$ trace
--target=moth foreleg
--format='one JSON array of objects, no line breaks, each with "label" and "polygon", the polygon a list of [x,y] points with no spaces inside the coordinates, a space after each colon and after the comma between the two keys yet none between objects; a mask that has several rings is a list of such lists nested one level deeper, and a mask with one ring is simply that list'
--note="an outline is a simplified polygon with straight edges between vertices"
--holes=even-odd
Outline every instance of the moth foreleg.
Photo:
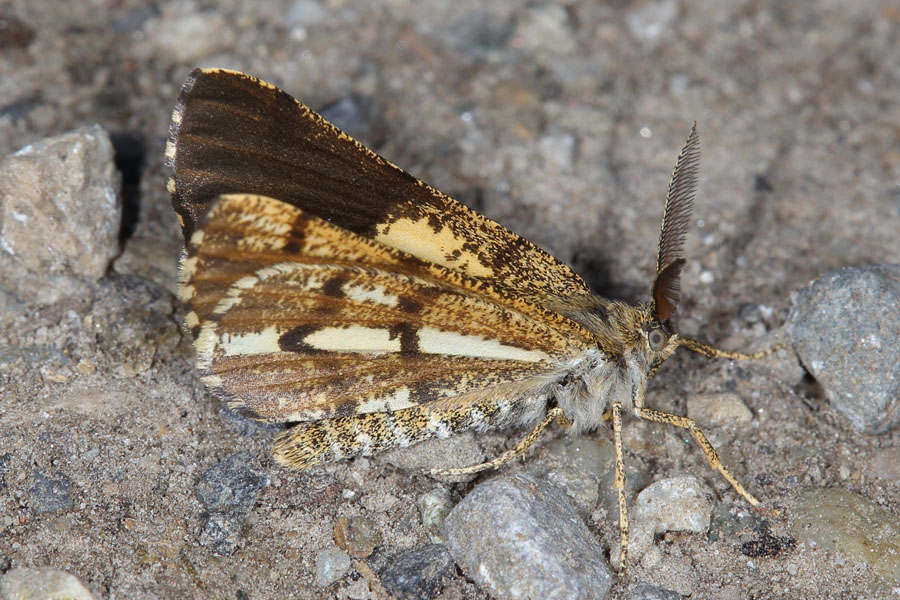
[{"label": "moth foreleg", "polygon": [[466,467],[447,469],[435,469],[430,471],[431,475],[454,476],[472,474],[491,469],[496,469],[524,453],[528,448],[534,444],[549,424],[555,420],[564,428],[571,426],[571,422],[565,415],[560,407],[554,407],[548,411],[544,419],[527,434],[517,445],[490,461]]},{"label": "moth foreleg", "polygon": [[716,470],[731,484],[733,488],[753,506],[757,506],[761,503],[745,489],[722,463],[715,449],[694,421],[690,418],[641,407],[635,407],[635,412],[639,417],[651,421],[670,424],[682,428],[688,429],[703,451],[711,467]]}]

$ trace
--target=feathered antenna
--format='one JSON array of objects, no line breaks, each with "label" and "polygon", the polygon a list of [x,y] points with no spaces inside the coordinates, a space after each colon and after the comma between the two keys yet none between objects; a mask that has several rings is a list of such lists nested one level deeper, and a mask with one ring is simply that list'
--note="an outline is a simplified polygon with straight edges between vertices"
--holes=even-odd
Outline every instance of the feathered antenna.
[{"label": "feathered antenna", "polygon": [[680,276],[685,260],[682,255],[684,242],[689,226],[698,183],[700,149],[699,138],[695,122],[676,162],[669,185],[659,241],[657,263],[657,273],[651,290],[654,316],[661,323],[668,321],[676,312],[680,298]]}]

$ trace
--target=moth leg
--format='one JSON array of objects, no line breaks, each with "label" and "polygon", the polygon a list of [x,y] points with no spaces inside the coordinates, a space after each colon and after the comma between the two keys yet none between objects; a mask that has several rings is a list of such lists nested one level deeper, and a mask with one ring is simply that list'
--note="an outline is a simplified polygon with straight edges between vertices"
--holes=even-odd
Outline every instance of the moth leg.
[{"label": "moth leg", "polygon": [[722,463],[715,449],[694,421],[690,418],[641,407],[635,407],[636,415],[646,420],[673,425],[677,427],[688,429],[703,451],[711,467],[719,472],[746,501],[753,506],[757,506],[761,503],[745,489]]},{"label": "moth leg", "polygon": [[725,358],[735,360],[752,360],[764,358],[785,347],[785,344],[779,344],[763,350],[752,353],[745,353],[730,351],[713,347],[691,338],[679,336],[680,345],[709,358]]},{"label": "moth leg", "polygon": [[612,423],[615,453],[614,478],[614,486],[617,492],[619,511],[620,541],[621,548],[619,554],[618,563],[615,567],[618,572],[624,569],[627,554],[629,529],[625,491],[626,477],[622,439],[622,428],[621,403],[615,401],[610,410]]},{"label": "moth leg", "polygon": [[471,474],[491,469],[496,469],[524,453],[540,436],[549,424],[555,420],[565,427],[571,426],[571,422],[564,414],[561,408],[555,407],[548,411],[544,419],[525,436],[517,445],[490,461],[466,467],[447,469],[434,469],[429,472],[431,475],[452,476]]}]

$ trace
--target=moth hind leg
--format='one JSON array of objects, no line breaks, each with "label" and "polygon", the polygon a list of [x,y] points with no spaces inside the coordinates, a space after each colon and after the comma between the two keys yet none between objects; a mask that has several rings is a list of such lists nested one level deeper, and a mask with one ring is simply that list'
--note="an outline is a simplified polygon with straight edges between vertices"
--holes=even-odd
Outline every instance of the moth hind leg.
[{"label": "moth hind leg", "polygon": [[501,454],[493,460],[466,467],[447,469],[435,469],[430,471],[430,475],[453,476],[472,474],[498,468],[526,452],[537,440],[550,423],[556,420],[560,427],[566,429],[571,427],[572,423],[565,415],[562,409],[557,406],[548,411],[544,419],[535,426],[517,445]]}]

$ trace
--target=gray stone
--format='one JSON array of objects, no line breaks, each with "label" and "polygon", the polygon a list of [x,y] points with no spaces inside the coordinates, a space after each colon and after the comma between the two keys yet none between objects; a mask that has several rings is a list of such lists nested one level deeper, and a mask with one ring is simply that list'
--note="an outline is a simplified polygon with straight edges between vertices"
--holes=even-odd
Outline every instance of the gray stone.
[{"label": "gray stone", "polygon": [[823,576],[830,572],[834,555],[865,565],[892,585],[900,585],[900,519],[869,500],[855,493],[838,489],[816,489],[803,492],[793,507],[794,518],[790,525],[791,533],[800,544],[830,553],[832,558],[819,551],[812,554],[816,559],[816,565],[822,572]]},{"label": "gray stone", "polygon": [[21,149],[0,163],[0,251],[33,273],[47,275],[70,274],[98,280],[105,272],[111,260],[118,252],[118,235],[121,218],[121,207],[117,192],[120,185],[113,158],[113,148],[108,135],[98,124],[55,137],[45,139]]},{"label": "gray stone", "polygon": [[[694,476],[684,476],[660,480],[650,485],[639,494],[634,506],[630,511],[631,535],[627,560],[632,561],[640,559],[653,545],[655,536],[670,531],[682,531],[698,533],[705,533],[710,527],[712,511],[712,502],[708,499],[709,490]],[[617,560],[619,550],[618,545],[613,552],[613,560]]]},{"label": "gray stone", "polygon": [[604,558],[603,550],[593,533],[589,530],[566,494],[556,487],[521,473],[515,475],[497,477],[475,487],[451,512],[444,524],[450,553],[468,576],[494,596],[503,599],[553,598],[558,599],[602,599],[608,594],[613,582],[613,575]]},{"label": "gray stone", "polygon": [[575,37],[573,33],[573,25],[571,17],[563,6],[551,4],[541,4],[528,8],[523,18],[516,26],[516,36],[521,39],[524,48],[535,51],[559,53],[563,54],[572,50],[576,45]]},{"label": "gray stone", "polygon": [[727,393],[717,393],[697,394],[688,398],[687,405],[687,415],[702,426],[728,430],[739,430],[749,425],[754,415],[737,394]]},{"label": "gray stone", "polygon": [[900,320],[897,316],[900,305],[900,265],[875,265],[862,268],[846,268],[824,275],[798,294],[788,319],[788,329],[795,349],[805,367],[821,385],[832,404],[861,432],[872,434],[884,433],[900,424],[900,363],[897,359],[900,342]]},{"label": "gray stone", "polygon": [[52,476],[47,476],[37,470],[34,474],[34,484],[30,491],[31,507],[37,514],[68,509],[72,506],[71,492],[72,484],[71,480],[63,473],[57,472]]},{"label": "gray stone", "polygon": [[318,552],[315,559],[315,585],[319,587],[326,587],[337,581],[343,577],[351,567],[351,561],[350,557],[347,553],[333,545]]},{"label": "gray stone", "polygon": [[248,452],[239,452],[232,455],[206,470],[195,487],[195,492],[207,510],[246,513],[252,508],[259,490],[268,484],[268,477],[264,472],[255,469],[251,463],[252,455]]},{"label": "gray stone", "polygon": [[387,592],[401,600],[414,600],[434,597],[443,588],[443,578],[453,573],[454,561],[443,544],[430,544],[422,547],[412,549],[392,558],[388,566],[380,572],[381,583]]},{"label": "gray stone", "polygon": [[11,570],[0,577],[0,598],[12,600],[94,600],[94,596],[81,582],[78,578],[71,574],[61,570],[49,567],[35,568],[24,567]]},{"label": "gray stone", "polygon": [[210,547],[218,554],[231,554],[240,538],[242,524],[252,508],[261,489],[268,484],[267,474],[251,466],[251,455],[247,452],[240,452],[232,455],[204,472],[200,480],[195,487],[195,493],[209,512],[200,539],[201,544]]},{"label": "gray stone", "polygon": [[681,595],[674,591],[666,589],[645,583],[639,583],[629,588],[625,596],[625,600],[681,600]]},{"label": "gray stone", "polygon": [[228,555],[233,553],[235,548],[240,540],[241,528],[243,520],[236,515],[220,512],[214,512],[207,515],[202,531],[200,539],[201,544],[212,549],[215,554]]},{"label": "gray stone", "polygon": [[162,55],[181,64],[190,64],[202,62],[202,58],[229,47],[234,44],[235,34],[229,22],[216,10],[201,10],[190,4],[176,3],[174,4],[162,4],[160,17],[149,20],[144,28],[146,34],[135,48],[137,57],[147,57],[155,55]]},{"label": "gray stone", "polygon": [[867,476],[873,478],[882,480],[887,483],[894,485],[900,484],[900,446],[884,448],[876,451],[867,465],[866,470]]}]

